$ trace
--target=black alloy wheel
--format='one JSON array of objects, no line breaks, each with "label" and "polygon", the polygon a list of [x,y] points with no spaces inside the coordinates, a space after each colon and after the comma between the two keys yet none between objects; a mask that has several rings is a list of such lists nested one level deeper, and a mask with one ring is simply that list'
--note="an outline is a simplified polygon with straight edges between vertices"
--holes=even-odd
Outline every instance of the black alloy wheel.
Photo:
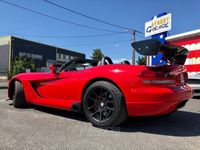
[{"label": "black alloy wheel", "polygon": [[85,114],[88,119],[94,126],[101,127],[106,127],[115,126],[121,123],[127,118],[127,114],[123,99],[123,96],[119,89],[111,83],[106,81],[99,81],[94,83],[86,90],[86,91],[83,102],[83,109]]}]

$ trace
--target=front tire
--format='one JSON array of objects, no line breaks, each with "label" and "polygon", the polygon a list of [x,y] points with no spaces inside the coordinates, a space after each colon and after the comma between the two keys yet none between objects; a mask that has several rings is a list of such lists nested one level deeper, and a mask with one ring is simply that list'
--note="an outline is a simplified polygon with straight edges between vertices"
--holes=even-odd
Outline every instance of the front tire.
[{"label": "front tire", "polygon": [[14,83],[15,86],[14,91],[13,102],[13,106],[16,108],[23,108],[27,106],[27,104],[24,93],[24,89],[22,83],[18,81],[15,81],[15,85]]},{"label": "front tire", "polygon": [[99,127],[111,127],[116,126],[124,122],[127,118],[128,117],[124,101],[123,96],[121,92],[116,86],[109,82],[105,81],[97,81],[89,86],[86,91],[83,100],[83,109],[84,113],[87,118],[94,126]]}]

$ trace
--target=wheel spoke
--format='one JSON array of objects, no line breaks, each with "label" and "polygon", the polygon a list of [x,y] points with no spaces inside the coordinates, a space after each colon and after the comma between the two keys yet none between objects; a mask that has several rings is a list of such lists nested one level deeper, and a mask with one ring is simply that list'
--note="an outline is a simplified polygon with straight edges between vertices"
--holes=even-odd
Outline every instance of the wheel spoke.
[{"label": "wheel spoke", "polygon": [[[108,99],[108,91],[106,91],[104,92],[103,96],[102,96],[103,98]],[[105,96],[105,97],[104,97]]]},{"label": "wheel spoke", "polygon": [[88,96],[89,99],[93,101],[97,101],[97,100],[90,96],[89,98]]},{"label": "wheel spoke", "polygon": [[100,88],[100,97],[103,97],[103,88]]},{"label": "wheel spoke", "polygon": [[90,92],[97,97],[99,97],[94,91]]},{"label": "wheel spoke", "polygon": [[107,107],[107,110],[114,111],[114,108]]},{"label": "wheel spoke", "polygon": [[107,100],[107,103],[113,103],[115,102],[111,101]]},{"label": "wheel spoke", "polygon": [[105,114],[106,120],[108,117],[107,110],[106,112],[105,110]]},{"label": "wheel spoke", "polygon": [[95,105],[88,107],[88,111],[89,110],[93,108],[97,106]]},{"label": "wheel spoke", "polygon": [[91,114],[89,115],[93,116],[99,112],[99,108],[98,110]]},{"label": "wheel spoke", "polygon": [[102,115],[103,115],[101,110],[100,113],[100,121],[102,121]]}]

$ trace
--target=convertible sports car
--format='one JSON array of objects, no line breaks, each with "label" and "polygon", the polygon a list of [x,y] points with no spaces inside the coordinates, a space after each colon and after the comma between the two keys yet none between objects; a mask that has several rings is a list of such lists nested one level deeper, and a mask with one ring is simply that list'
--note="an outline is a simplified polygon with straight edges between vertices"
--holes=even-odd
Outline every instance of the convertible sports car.
[{"label": "convertible sports car", "polygon": [[156,55],[158,52],[163,53],[163,60],[167,62],[167,65],[159,66],[160,65],[154,66],[130,65],[126,60],[120,64],[113,64],[111,59],[108,57],[103,57],[101,61],[97,62],[92,60],[82,59],[74,59],[61,66],[55,64],[50,66],[52,72],[46,73],[25,73],[14,76],[9,82],[8,97],[13,100],[13,105],[17,108],[24,107],[28,104],[32,104],[68,110],[83,112],[88,120],[95,126],[102,127],[109,127],[118,125],[125,121],[128,116],[156,116],[169,114],[184,106],[186,103],[192,96],[191,88],[187,83],[188,79],[186,70],[184,64],[188,51],[182,47],[163,45],[158,40],[147,40],[134,43],[131,44],[137,51],[139,53],[145,55]]}]

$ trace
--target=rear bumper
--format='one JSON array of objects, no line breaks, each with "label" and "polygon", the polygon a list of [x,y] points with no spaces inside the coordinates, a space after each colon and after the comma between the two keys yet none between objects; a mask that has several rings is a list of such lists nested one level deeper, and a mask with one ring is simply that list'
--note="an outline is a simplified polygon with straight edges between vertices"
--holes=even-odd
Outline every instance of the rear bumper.
[{"label": "rear bumper", "polygon": [[193,96],[200,96],[200,85],[198,84],[190,84],[190,85],[192,88],[193,92]]},{"label": "rear bumper", "polygon": [[190,86],[186,85],[187,86],[175,87],[151,87],[139,89],[132,91],[132,98],[130,99],[126,102],[127,106],[127,109],[129,116],[155,116],[167,114],[177,109],[186,103],[192,96],[192,91]]}]

